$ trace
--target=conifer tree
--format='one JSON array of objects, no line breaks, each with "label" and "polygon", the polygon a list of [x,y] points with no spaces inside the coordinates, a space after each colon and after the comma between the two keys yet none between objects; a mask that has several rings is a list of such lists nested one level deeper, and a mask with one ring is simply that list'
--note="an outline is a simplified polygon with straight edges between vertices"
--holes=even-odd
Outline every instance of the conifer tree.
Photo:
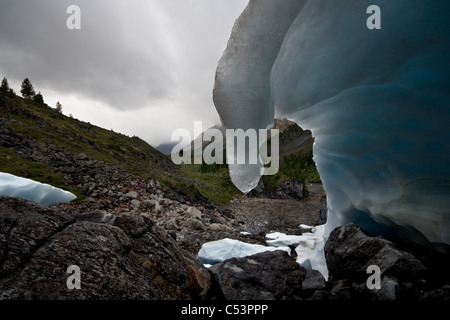
[{"label": "conifer tree", "polygon": [[6,78],[4,77],[1,83],[0,87],[0,91],[5,92],[5,93],[10,91],[9,83],[8,82]]},{"label": "conifer tree", "polygon": [[33,100],[36,102],[40,104],[44,104],[44,100],[42,94],[39,92],[38,94],[34,95]]},{"label": "conifer tree", "polygon": [[32,99],[36,95],[33,87],[29,79],[27,77],[22,83],[21,88],[21,92],[23,97],[27,99]]},{"label": "conifer tree", "polygon": [[56,104],[56,110],[60,113],[62,113],[62,106],[60,102],[58,101]]}]

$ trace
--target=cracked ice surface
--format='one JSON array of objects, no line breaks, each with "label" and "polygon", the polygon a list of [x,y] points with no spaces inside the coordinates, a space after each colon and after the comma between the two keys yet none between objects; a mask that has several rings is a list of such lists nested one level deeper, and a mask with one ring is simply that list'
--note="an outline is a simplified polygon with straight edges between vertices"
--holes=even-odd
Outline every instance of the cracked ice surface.
[{"label": "cracked ice surface", "polygon": [[[214,93],[215,106],[226,128],[263,129],[269,127],[274,118],[289,118],[305,129],[311,129],[315,137],[314,158],[321,176],[328,199],[328,217],[325,236],[335,227],[352,221],[370,232],[393,239],[399,236],[418,242],[450,242],[450,145],[448,141],[450,134],[450,24],[446,21],[450,13],[450,1],[398,0],[378,0],[377,5],[381,8],[382,30],[367,30],[367,8],[373,2],[364,0],[333,1],[327,0],[288,0],[284,1],[252,0],[236,22],[226,50],[218,65]],[[259,170],[245,165],[229,167],[232,180],[241,191],[247,192],[256,186],[260,178]]]}]

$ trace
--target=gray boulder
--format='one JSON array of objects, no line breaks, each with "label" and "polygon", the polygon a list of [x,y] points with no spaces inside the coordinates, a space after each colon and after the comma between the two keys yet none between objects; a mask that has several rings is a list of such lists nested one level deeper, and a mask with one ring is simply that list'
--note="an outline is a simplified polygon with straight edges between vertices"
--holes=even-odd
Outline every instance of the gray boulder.
[{"label": "gray boulder", "polygon": [[370,265],[375,265],[379,267],[381,272],[381,276],[393,276],[402,281],[407,281],[420,279],[426,274],[427,270],[425,266],[417,259],[409,253],[396,249],[393,243],[380,237],[372,237],[360,228],[353,224],[347,224],[332,231],[325,245],[325,252],[330,280],[349,279],[359,282],[363,282],[368,278],[367,269]]},{"label": "gray boulder", "polygon": [[292,299],[299,298],[302,292],[302,283],[307,271],[298,264],[284,251],[277,250],[270,252],[266,252],[242,258],[233,258],[222,262],[211,267],[210,269],[223,292],[224,297],[229,300],[269,300]]},{"label": "gray boulder", "polygon": [[304,292],[303,295],[309,297],[307,296],[311,297],[317,290],[321,291],[326,289],[326,283],[324,278],[320,272],[316,270],[307,270],[307,272],[305,276],[305,278],[302,284],[302,288]]}]

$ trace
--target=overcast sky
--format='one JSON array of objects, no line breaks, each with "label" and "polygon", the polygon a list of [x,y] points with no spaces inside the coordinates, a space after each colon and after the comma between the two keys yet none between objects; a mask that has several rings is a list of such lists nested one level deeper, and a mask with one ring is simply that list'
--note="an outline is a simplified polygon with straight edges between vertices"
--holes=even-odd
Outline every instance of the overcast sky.
[{"label": "overcast sky", "polygon": [[[16,93],[20,95],[20,85],[23,79],[28,77],[36,90],[42,92],[45,103],[52,107],[60,100],[65,114],[96,125],[132,136],[137,135],[154,146],[170,141],[171,132],[179,127],[193,131],[194,120],[202,120],[205,128],[219,123],[219,117],[211,100],[216,66],[226,46],[233,24],[247,4],[248,0],[42,0],[0,0],[0,78],[6,77]],[[69,30],[65,24],[70,15],[66,13],[68,7],[73,4],[81,8],[81,30]]]}]

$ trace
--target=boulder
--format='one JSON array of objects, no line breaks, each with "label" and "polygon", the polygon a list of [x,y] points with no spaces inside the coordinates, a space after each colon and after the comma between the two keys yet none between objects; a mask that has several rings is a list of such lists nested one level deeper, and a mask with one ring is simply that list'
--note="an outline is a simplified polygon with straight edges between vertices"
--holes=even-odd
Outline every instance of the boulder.
[{"label": "boulder", "polygon": [[273,196],[274,198],[283,199],[295,199],[300,200],[304,198],[303,189],[303,184],[301,181],[294,179],[284,179],[276,188]]},{"label": "boulder", "polygon": [[134,208],[139,209],[140,205],[141,207],[141,202],[138,200],[134,199],[130,202],[131,204]]},{"label": "boulder", "polygon": [[195,207],[189,207],[186,211],[187,214],[192,218],[196,219],[200,219],[202,218],[202,214],[200,210]]},{"label": "boulder", "polygon": [[221,289],[225,298],[229,300],[252,300],[295,299],[300,297],[302,290],[302,283],[307,271],[298,264],[284,251],[276,250],[278,251],[265,252],[242,258],[233,258],[222,262],[211,267],[210,270],[213,274]]},{"label": "boulder", "polygon": [[131,199],[136,199],[138,195],[139,194],[135,191],[131,191],[126,194],[124,195],[127,197]]},{"label": "boulder", "polygon": [[381,276],[393,276],[402,281],[417,280],[424,276],[427,270],[425,266],[417,259],[409,253],[401,251],[395,248],[394,244],[389,241],[379,237],[372,237],[360,228],[353,224],[348,224],[337,228],[332,231],[325,245],[325,253],[329,274],[330,280],[349,279],[359,282],[363,282],[368,278],[367,269],[370,265],[375,265],[379,267],[381,272]]},{"label": "boulder", "polygon": [[312,296],[317,290],[321,291],[326,289],[326,283],[324,278],[320,272],[316,270],[307,270],[305,277],[305,278],[302,284],[302,288],[304,292],[304,295],[307,295]]},{"label": "boulder", "polygon": [[293,199],[300,200],[305,197],[305,191],[303,187],[303,183],[301,181],[294,179],[285,179],[280,182],[274,189],[268,187],[267,179],[263,176],[260,180],[257,186],[253,189],[247,194],[250,197],[265,197],[277,199]]}]

